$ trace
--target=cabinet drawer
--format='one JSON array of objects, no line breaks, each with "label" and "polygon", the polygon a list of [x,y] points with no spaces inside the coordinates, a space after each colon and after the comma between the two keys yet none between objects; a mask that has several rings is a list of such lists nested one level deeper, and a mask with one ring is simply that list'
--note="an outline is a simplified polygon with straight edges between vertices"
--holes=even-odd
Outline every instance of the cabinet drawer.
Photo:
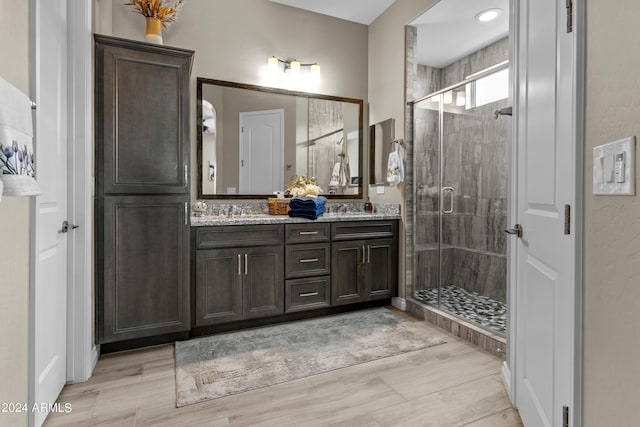
[{"label": "cabinet drawer", "polygon": [[286,243],[299,243],[322,242],[328,242],[330,239],[330,223],[310,223],[308,224],[285,224],[285,237]]},{"label": "cabinet drawer", "polygon": [[332,240],[345,240],[392,237],[396,234],[397,226],[397,221],[355,221],[351,222],[335,222],[331,224],[331,230]]},{"label": "cabinet drawer", "polygon": [[324,244],[309,244],[287,245],[285,260],[286,266],[285,270],[286,278],[292,278],[314,276],[330,274],[330,243]]},{"label": "cabinet drawer", "polygon": [[330,306],[330,276],[317,277],[291,280],[286,280],[285,301],[285,311],[290,312],[328,307]]},{"label": "cabinet drawer", "polygon": [[220,248],[225,247],[258,246],[273,245],[283,244],[284,229],[283,225],[235,225],[231,226],[198,227],[196,230],[196,249]]}]

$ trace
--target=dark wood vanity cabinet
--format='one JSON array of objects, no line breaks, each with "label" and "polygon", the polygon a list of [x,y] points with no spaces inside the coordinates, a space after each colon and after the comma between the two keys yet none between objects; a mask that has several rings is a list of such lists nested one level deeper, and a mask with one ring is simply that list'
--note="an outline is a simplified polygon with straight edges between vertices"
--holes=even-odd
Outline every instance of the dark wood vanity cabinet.
[{"label": "dark wood vanity cabinet", "polygon": [[95,201],[96,263],[96,332],[98,342],[104,344],[188,331],[191,327],[189,190],[188,167],[190,156],[189,119],[189,83],[193,52],[185,50],[96,35],[95,41],[95,145],[96,197]]},{"label": "dark wood vanity cabinet", "polygon": [[95,86],[96,151],[98,163],[96,169],[97,191],[104,194],[159,194],[164,193],[189,194],[188,166],[190,161],[189,96],[190,71],[193,59],[193,51],[178,49],[110,37],[95,35]]},{"label": "dark wood vanity cabinet", "polygon": [[193,227],[192,236],[194,243],[194,328],[219,327],[226,323],[325,309],[344,305],[390,299],[397,294],[398,263],[397,234],[398,220],[378,221],[365,220],[344,222],[316,222],[283,224],[216,226]]},{"label": "dark wood vanity cabinet", "polygon": [[330,223],[303,223],[301,224],[285,224],[286,247],[285,262],[286,285],[285,292],[285,308],[286,312],[302,311],[330,307],[331,303],[330,294],[331,255],[330,232]]},{"label": "dark wood vanity cabinet", "polygon": [[189,231],[188,219],[184,204],[189,200],[180,195],[168,196],[137,196],[105,196],[100,201],[101,244],[96,262],[99,275],[99,295],[97,309],[99,339],[101,344],[189,330],[189,289]]},{"label": "dark wood vanity cabinet", "polygon": [[332,263],[331,296],[332,305],[340,305],[393,297],[397,294],[398,263],[397,242],[397,221],[361,221],[332,223]]},{"label": "dark wood vanity cabinet", "polygon": [[[197,228],[195,232],[196,249],[195,272],[195,326],[203,326],[248,319],[278,315],[284,313],[284,248],[282,238],[284,225],[260,225],[258,226],[234,226]],[[240,242],[245,242],[244,246],[234,246]]]}]

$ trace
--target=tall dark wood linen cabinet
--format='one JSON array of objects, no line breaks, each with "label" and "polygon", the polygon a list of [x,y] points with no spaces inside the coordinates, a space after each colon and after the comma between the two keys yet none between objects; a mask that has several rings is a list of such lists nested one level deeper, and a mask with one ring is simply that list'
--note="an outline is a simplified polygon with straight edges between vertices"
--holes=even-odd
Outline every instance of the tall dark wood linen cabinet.
[{"label": "tall dark wood linen cabinet", "polygon": [[95,87],[96,197],[95,201],[96,241],[96,313],[97,341],[102,344],[153,337],[188,331],[190,327],[189,170],[190,151],[189,124],[189,88],[193,51],[103,36],[95,35]]}]

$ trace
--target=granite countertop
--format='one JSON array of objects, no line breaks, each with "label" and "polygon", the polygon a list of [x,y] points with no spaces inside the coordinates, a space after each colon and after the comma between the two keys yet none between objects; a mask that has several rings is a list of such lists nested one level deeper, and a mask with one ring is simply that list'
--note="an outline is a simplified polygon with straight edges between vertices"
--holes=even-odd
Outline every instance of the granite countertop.
[{"label": "granite countertop", "polygon": [[358,212],[346,212],[341,213],[326,213],[314,221],[304,218],[290,217],[286,215],[253,214],[228,216],[226,215],[217,215],[191,216],[191,226],[211,226],[234,225],[267,224],[275,224],[298,223],[350,221],[383,220],[393,220],[402,218],[398,212],[376,212],[372,213]]},{"label": "granite countertop", "polygon": [[201,216],[191,215],[191,226],[211,226],[234,225],[267,224],[303,223],[318,222],[355,221],[378,220],[393,220],[401,218],[399,204],[385,203],[373,203],[374,213],[364,213],[362,202],[355,202],[333,201],[326,204],[326,212],[316,220],[312,220],[284,215],[269,215],[267,203],[238,203],[228,204],[218,203],[206,205]]}]

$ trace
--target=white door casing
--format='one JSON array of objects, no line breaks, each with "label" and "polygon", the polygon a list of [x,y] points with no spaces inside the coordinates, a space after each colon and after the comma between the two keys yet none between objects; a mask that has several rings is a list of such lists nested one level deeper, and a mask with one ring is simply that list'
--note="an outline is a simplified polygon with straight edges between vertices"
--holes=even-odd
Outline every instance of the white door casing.
[{"label": "white door casing", "polygon": [[516,303],[509,308],[515,326],[512,331],[514,357],[512,369],[515,403],[526,426],[563,426],[563,406],[569,407],[569,425],[575,425],[576,401],[575,383],[577,286],[576,268],[579,264],[575,220],[571,220],[570,234],[565,234],[565,204],[573,210],[572,219],[576,218],[579,166],[577,95],[577,49],[575,32],[566,33],[566,3],[553,0],[520,0],[515,12],[516,92],[514,97],[515,143],[515,218],[523,227],[523,238],[511,237],[515,256],[515,283],[511,288]]},{"label": "white door casing", "polygon": [[93,251],[92,216],[92,165],[93,153],[92,149],[93,135],[92,119],[93,109],[93,69],[91,60],[93,51],[92,28],[92,2],[76,2],[68,10],[68,85],[69,89],[68,110],[68,219],[80,227],[68,235],[68,253],[69,261],[67,327],[67,382],[81,382],[89,379],[97,361],[99,350],[93,342],[93,302],[92,263]]},{"label": "white door casing", "polygon": [[283,159],[284,147],[284,109],[247,112],[240,112],[240,129],[239,190],[240,194],[270,194],[274,191],[282,190],[284,183]]},{"label": "white door casing", "polygon": [[[66,381],[67,301],[67,234],[60,232],[63,221],[67,219],[67,0],[36,0],[32,2],[34,46],[33,57],[32,94],[37,104],[35,127],[35,149],[37,178],[42,192],[32,203],[32,253],[30,307],[30,389],[29,393],[30,425],[41,426],[48,413],[46,405],[54,403]],[[37,410],[32,410],[35,403]]]}]

